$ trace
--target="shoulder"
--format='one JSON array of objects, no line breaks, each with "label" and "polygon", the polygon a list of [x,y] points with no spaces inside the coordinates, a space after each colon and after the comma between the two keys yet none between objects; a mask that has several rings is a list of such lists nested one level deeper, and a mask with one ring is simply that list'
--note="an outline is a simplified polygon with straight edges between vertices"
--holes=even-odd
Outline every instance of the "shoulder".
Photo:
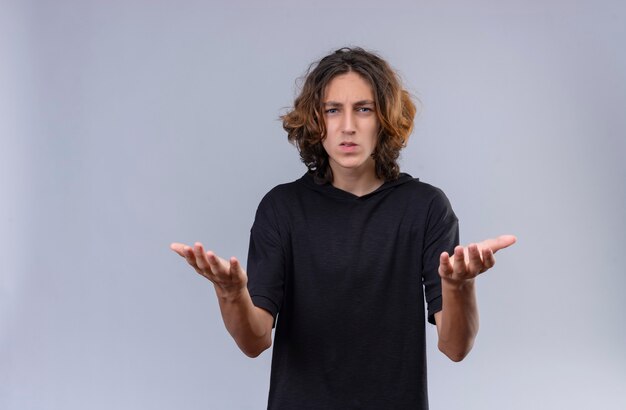
[{"label": "shoulder", "polygon": [[397,191],[403,194],[412,196],[413,198],[422,202],[430,203],[433,202],[436,204],[445,203],[449,203],[448,199],[443,190],[440,188],[420,180],[419,178],[415,178],[407,174],[401,174],[399,179],[400,183]]},{"label": "shoulder", "polygon": [[263,221],[273,221],[272,224],[277,226],[283,223],[295,205],[301,201],[303,196],[303,191],[306,191],[303,181],[304,177],[294,181],[277,185],[267,192],[262,198],[256,210],[255,223],[263,223]]},{"label": "shoulder", "polygon": [[427,221],[427,226],[440,221],[451,222],[458,221],[451,204],[448,198],[442,189],[431,184],[421,181],[417,178],[410,177],[406,174],[402,174],[400,178],[404,178],[404,183],[401,184],[396,191],[403,197],[403,201],[408,204],[413,213],[420,216],[418,219]]},{"label": "shoulder", "polygon": [[260,202],[259,207],[266,206],[276,206],[276,204],[284,203],[296,197],[302,192],[304,177],[291,182],[280,184],[274,187],[264,195]]}]

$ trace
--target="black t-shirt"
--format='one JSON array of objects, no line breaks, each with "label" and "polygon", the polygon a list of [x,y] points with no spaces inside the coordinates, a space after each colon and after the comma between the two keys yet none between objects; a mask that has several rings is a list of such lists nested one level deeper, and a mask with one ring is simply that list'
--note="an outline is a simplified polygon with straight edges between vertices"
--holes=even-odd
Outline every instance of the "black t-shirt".
[{"label": "black t-shirt", "polygon": [[359,197],[328,184],[318,185],[308,173],[298,180],[272,189],[260,203],[251,232],[247,269],[249,280],[248,287],[254,304],[269,311],[276,319],[268,409],[428,409],[427,397],[424,299],[428,306],[428,320],[434,324],[434,313],[441,309],[441,283],[437,272],[441,251],[451,252],[458,243],[458,221],[446,197],[441,190],[404,174],[394,181],[387,182],[372,193]]}]

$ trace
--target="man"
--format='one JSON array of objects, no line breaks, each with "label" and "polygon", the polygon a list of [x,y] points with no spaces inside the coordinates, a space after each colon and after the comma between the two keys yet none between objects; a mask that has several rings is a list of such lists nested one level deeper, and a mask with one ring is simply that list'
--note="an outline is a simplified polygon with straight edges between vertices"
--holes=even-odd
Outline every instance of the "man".
[{"label": "man", "polygon": [[442,191],[400,172],[396,161],[412,130],[415,108],[395,73],[382,58],[361,49],[342,48],[321,60],[308,74],[292,111],[283,117],[283,125],[309,171],[299,180],[273,188],[260,202],[251,232],[247,274],[235,257],[223,260],[197,242],[193,247],[175,243],[170,247],[214,284],[224,323],[241,350],[254,358],[272,345],[272,327],[276,325],[268,409],[405,409],[426,409],[428,405],[426,384],[425,317],[437,326],[440,350],[454,361],[461,361],[471,349],[478,330],[478,315],[474,285],[476,276],[495,265],[494,252],[515,243],[514,236],[503,236],[465,247],[458,246],[458,221]]}]

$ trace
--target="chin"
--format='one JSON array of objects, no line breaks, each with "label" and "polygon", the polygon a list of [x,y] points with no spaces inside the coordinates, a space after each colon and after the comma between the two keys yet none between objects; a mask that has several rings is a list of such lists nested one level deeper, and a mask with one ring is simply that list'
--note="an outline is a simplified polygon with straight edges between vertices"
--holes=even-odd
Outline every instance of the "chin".
[{"label": "chin", "polygon": [[340,161],[336,162],[336,165],[341,168],[348,170],[355,170],[368,168],[368,165],[366,161],[356,161],[352,160],[354,161]]}]

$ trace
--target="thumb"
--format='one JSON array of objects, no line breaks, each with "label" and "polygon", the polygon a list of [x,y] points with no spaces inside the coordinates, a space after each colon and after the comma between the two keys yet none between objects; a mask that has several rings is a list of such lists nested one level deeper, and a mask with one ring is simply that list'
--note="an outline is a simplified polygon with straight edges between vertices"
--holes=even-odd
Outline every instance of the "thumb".
[{"label": "thumb", "polygon": [[517,238],[513,235],[502,235],[494,239],[490,239],[486,240],[481,243],[482,248],[490,248],[494,253],[500,250],[510,246],[517,242]]},{"label": "thumb", "polygon": [[179,255],[183,257],[184,257],[184,251],[185,245],[181,243],[171,243],[170,245],[170,249]]}]

